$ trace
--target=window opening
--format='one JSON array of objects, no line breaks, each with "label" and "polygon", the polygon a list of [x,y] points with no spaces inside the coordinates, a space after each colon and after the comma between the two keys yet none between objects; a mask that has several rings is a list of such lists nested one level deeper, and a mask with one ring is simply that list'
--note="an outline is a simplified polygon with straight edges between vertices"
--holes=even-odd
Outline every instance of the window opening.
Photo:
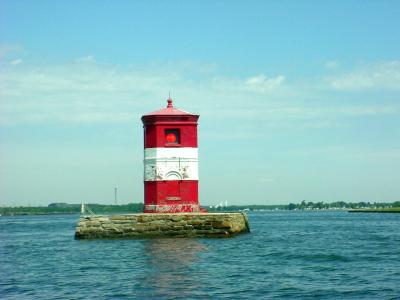
[{"label": "window opening", "polygon": [[165,139],[167,144],[180,144],[180,130],[178,129],[166,129],[165,132]]}]

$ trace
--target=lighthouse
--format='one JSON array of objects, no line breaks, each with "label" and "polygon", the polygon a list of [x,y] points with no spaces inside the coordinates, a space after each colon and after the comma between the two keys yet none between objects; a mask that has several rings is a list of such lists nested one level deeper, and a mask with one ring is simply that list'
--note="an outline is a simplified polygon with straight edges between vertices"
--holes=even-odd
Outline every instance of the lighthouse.
[{"label": "lighthouse", "polygon": [[167,213],[190,212],[200,212],[200,207],[198,197],[198,153],[197,130],[199,115],[194,114],[178,109],[173,106],[173,102],[170,97],[167,101],[167,107],[147,114],[143,115],[141,119],[143,123],[144,133],[144,213]]},{"label": "lighthouse", "polygon": [[142,116],[144,132],[144,213],[105,216],[85,215],[81,217],[75,232],[75,238],[80,239],[105,238],[170,237],[230,237],[242,233],[250,232],[247,215],[243,212],[230,212],[210,213],[200,207],[198,197],[198,155],[197,128],[199,116],[173,107],[173,101],[169,98],[167,102],[167,107]]}]

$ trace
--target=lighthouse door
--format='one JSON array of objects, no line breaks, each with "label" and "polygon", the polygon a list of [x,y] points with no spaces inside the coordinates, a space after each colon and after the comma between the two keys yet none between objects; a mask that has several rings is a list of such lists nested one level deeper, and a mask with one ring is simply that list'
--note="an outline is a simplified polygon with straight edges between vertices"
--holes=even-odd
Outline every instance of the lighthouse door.
[{"label": "lighthouse door", "polygon": [[181,200],[180,191],[180,187],[181,177],[179,173],[177,172],[170,172],[167,176],[167,183],[166,196],[166,200]]}]

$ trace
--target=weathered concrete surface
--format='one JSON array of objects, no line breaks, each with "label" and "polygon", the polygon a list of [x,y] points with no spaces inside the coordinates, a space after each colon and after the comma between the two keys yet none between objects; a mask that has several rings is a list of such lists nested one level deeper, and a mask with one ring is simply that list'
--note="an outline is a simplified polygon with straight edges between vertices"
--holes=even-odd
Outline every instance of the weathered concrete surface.
[{"label": "weathered concrete surface", "polygon": [[250,229],[246,213],[234,212],[236,213],[179,213],[157,214],[146,213],[104,216],[87,216],[81,217],[75,232],[75,238],[80,239],[113,238],[131,238],[154,237],[230,237],[237,234],[250,232]]}]

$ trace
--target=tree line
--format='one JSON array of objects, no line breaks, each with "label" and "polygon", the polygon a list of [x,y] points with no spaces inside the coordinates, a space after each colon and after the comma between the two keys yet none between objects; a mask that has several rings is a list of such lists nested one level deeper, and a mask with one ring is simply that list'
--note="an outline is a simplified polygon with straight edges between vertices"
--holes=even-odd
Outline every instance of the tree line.
[{"label": "tree line", "polygon": [[[30,206],[8,207],[0,207],[0,215],[28,215],[51,214],[69,214],[80,213],[81,209],[81,204],[54,203],[52,203],[47,206]],[[126,213],[143,212],[143,203],[128,203],[130,204],[116,205],[90,204],[86,205],[96,214],[105,214],[122,213]]]},{"label": "tree line", "polygon": [[[207,206],[203,207],[209,212],[220,211],[238,211],[247,210],[251,211],[270,210],[316,210],[339,209],[359,209],[368,208],[375,209],[400,207],[400,201],[390,203],[374,202],[345,202],[343,201],[327,203],[321,201],[317,202],[307,201],[304,200],[299,203],[290,203],[286,205],[245,205],[213,206]],[[8,207],[0,207],[0,215],[4,216],[9,215],[27,215],[50,214],[69,214],[80,213],[81,205],[79,204],[56,203],[52,203],[47,206],[30,206]],[[92,204],[87,205],[93,213],[98,214],[131,213],[136,213],[143,212],[143,203],[128,203],[130,204],[116,205]]]},{"label": "tree line", "polygon": [[390,203],[372,202],[347,202],[341,201],[328,203],[322,202],[324,201],[315,202],[303,200],[299,203],[290,203],[287,205],[235,205],[225,206],[211,207],[207,207],[207,210],[212,211],[227,211],[248,210],[252,211],[265,210],[310,210],[347,209],[353,209],[372,208],[376,209],[383,208],[389,208],[400,207],[400,201]]}]

